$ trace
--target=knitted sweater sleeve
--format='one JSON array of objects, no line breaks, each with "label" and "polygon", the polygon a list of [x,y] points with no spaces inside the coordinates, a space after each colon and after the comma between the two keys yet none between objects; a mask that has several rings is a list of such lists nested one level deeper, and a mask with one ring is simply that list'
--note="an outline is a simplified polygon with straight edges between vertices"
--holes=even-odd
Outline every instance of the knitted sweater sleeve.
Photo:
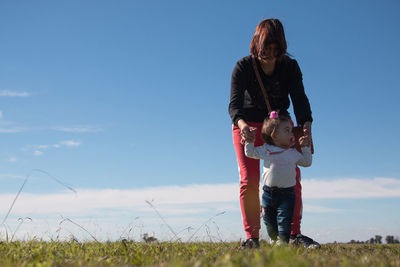
[{"label": "knitted sweater sleeve", "polygon": [[290,74],[289,91],[290,97],[292,101],[293,105],[293,109],[295,114],[296,120],[298,125],[303,125],[306,121],[313,122],[311,109],[309,101],[305,93],[303,82],[302,73],[298,64],[296,60],[292,60],[292,61],[289,67]]},{"label": "knitted sweater sleeve", "polygon": [[242,119],[247,121],[246,115],[244,114],[243,109],[244,96],[247,84],[248,78],[248,71],[244,65],[242,61],[238,61],[232,73],[231,82],[230,98],[229,109],[229,113],[232,120],[233,124],[237,126],[238,120]]},{"label": "knitted sweater sleeve", "polygon": [[254,143],[250,143],[246,142],[245,145],[245,155],[250,158],[259,159],[269,160],[269,156],[267,153],[267,149],[266,151],[265,145],[256,147],[255,148]]},{"label": "knitted sweater sleeve", "polygon": [[311,166],[312,162],[312,156],[311,147],[302,147],[302,153],[299,153],[299,160],[297,161],[297,165],[304,167],[308,167]]}]

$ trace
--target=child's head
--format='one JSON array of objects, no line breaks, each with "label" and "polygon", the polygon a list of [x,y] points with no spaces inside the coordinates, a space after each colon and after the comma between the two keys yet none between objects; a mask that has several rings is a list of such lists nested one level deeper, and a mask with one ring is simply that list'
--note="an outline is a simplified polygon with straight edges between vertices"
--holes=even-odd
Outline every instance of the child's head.
[{"label": "child's head", "polygon": [[272,111],[269,118],[265,119],[262,127],[261,136],[265,143],[276,146],[280,147],[289,148],[293,141],[292,124],[290,121],[290,116],[287,114],[279,114],[275,111]]}]

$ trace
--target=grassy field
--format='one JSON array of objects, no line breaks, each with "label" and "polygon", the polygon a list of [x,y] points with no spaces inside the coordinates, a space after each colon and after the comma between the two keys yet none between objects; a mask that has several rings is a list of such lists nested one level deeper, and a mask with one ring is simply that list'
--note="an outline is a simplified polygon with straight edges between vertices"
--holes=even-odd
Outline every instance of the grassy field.
[{"label": "grassy field", "polygon": [[239,243],[141,243],[128,241],[124,242],[108,242],[102,243],[90,242],[86,243],[68,242],[52,242],[30,241],[18,242],[0,242],[0,266],[109,266],[400,266],[400,245],[381,245],[359,244],[355,245],[337,244],[323,245],[321,250],[307,250],[302,248],[286,247],[271,247],[263,242],[260,249],[246,250],[238,250]]}]

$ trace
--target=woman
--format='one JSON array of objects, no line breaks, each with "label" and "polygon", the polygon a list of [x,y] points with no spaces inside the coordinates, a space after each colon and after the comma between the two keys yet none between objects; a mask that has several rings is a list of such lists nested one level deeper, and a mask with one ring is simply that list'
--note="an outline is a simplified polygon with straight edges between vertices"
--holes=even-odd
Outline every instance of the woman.
[{"label": "woman", "polygon": [[[237,62],[232,74],[229,111],[233,124],[233,139],[239,167],[240,177],[240,200],[242,216],[247,239],[241,246],[251,248],[259,247],[260,213],[259,187],[260,175],[260,166],[259,160],[247,158],[244,153],[244,141],[252,136],[250,127],[257,127],[255,146],[259,146],[263,144],[261,137],[261,128],[263,120],[268,116],[268,110],[252,64],[252,57],[256,58],[256,65],[267,93],[270,104],[272,110],[279,110],[280,114],[287,113],[290,104],[289,95],[292,102],[297,124],[303,127],[311,135],[312,116],[309,102],[304,90],[301,71],[296,61],[289,57],[283,26],[278,19],[265,19],[257,27],[251,42],[250,49],[251,55],[243,58]],[[300,170],[296,166],[296,183],[295,190],[296,200],[294,214],[292,221],[290,242],[312,248],[321,247],[318,243],[300,233],[300,223],[302,215],[302,206],[300,176]]]}]

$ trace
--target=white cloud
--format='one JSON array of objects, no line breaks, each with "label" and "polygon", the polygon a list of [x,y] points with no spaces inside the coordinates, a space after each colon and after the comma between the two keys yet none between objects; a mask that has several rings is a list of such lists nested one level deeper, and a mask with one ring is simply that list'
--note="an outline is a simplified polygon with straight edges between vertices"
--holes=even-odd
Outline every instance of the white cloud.
[{"label": "white cloud", "polygon": [[3,120],[4,116],[3,111],[0,111],[0,133],[6,133],[4,134],[14,133],[18,133],[23,132],[28,130],[27,128],[19,126],[19,125],[13,122],[5,120]]},{"label": "white cloud", "polygon": [[69,147],[76,147],[81,145],[81,142],[76,141],[72,140],[67,140],[69,141],[64,141],[60,142],[60,145],[63,145]]},{"label": "white cloud", "polygon": [[[167,186],[136,189],[79,189],[76,196],[69,192],[54,194],[36,194],[22,193],[18,202],[18,212],[25,213],[34,210],[38,213],[49,213],[57,211],[63,213],[82,213],[93,212],[100,209],[128,209],[151,210],[145,201],[152,201],[157,206],[164,206],[179,213],[184,213],[186,207],[193,205],[200,205],[199,209],[206,208],[212,206],[216,208],[223,206],[235,210],[233,203],[239,203],[239,185],[235,183],[228,184],[212,184],[177,186]],[[377,178],[373,179],[340,179],[327,181],[303,180],[303,199],[350,198],[377,198],[400,197],[400,180],[391,178]],[[338,212],[342,210],[318,206],[305,207],[306,211],[322,213],[331,212]],[[8,203],[4,200],[5,195],[0,195],[0,203]],[[0,212],[4,212],[6,207],[0,207]],[[187,208],[187,213],[195,212]]]},{"label": "white cloud", "polygon": [[375,227],[371,227],[365,226],[366,222],[362,222],[357,226],[347,226],[327,227],[303,229],[303,234],[309,236],[322,243],[330,243],[335,241],[340,242],[344,242],[346,243],[353,239],[354,240],[364,241],[368,240],[378,234],[383,236],[383,240],[387,235],[393,235],[396,237],[400,231],[399,225],[384,225]]},{"label": "white cloud", "polygon": [[17,133],[25,131],[25,129],[23,128],[17,127],[15,128],[0,128],[0,133]]},{"label": "white cloud", "polygon": [[304,208],[304,212],[315,213],[337,213],[342,211],[344,210],[338,209],[337,209],[321,206],[308,205],[304,205],[303,210]]},{"label": "white cloud", "polygon": [[43,155],[43,152],[38,150],[36,150],[32,153],[36,156],[40,156]]},{"label": "white cloud", "polygon": [[27,97],[31,95],[27,92],[19,92],[8,90],[0,90],[0,97]]},{"label": "white cloud", "polygon": [[[31,212],[45,214],[54,212],[67,213],[82,213],[93,212],[99,209],[130,209],[151,210],[149,205],[144,202],[154,200],[154,205],[169,205],[169,209],[174,209],[180,213],[186,210],[179,205],[205,204],[227,202],[234,202],[238,201],[238,185],[234,184],[217,184],[215,185],[203,185],[171,186],[137,189],[103,189],[99,190],[81,189],[77,190],[77,196],[69,192],[54,194],[38,194],[22,193],[19,198],[15,207],[15,212],[23,214]],[[8,203],[7,199],[11,198],[11,194],[0,194],[0,203]],[[0,208],[0,212],[4,212],[7,207],[3,205]],[[189,207],[187,213],[193,212]]]},{"label": "white cloud", "polygon": [[[81,224],[95,218],[98,222],[97,226],[86,225],[89,231],[93,231],[108,224],[125,228],[132,219],[137,216],[143,219],[148,231],[154,231],[155,227],[161,225],[165,228],[156,235],[161,237],[163,232],[169,234],[167,229],[154,210],[146,201],[150,201],[172,227],[177,231],[189,226],[200,227],[209,218],[219,212],[226,211],[224,215],[217,218],[224,226],[222,230],[230,230],[222,234],[224,238],[239,238],[243,233],[240,216],[239,197],[239,183],[230,183],[228,184],[213,184],[174,186],[166,186],[132,189],[77,189],[76,195],[69,191],[50,194],[43,194],[21,193],[11,213],[10,223],[18,217],[32,217],[34,222],[39,218],[53,218],[61,215],[81,220]],[[400,197],[400,179],[389,178],[357,179],[350,179],[316,180],[317,179],[303,180],[303,199],[312,199],[367,198],[372,197],[377,198]],[[321,228],[313,232],[304,227],[305,234],[310,234],[319,241],[325,242],[342,239],[340,234],[335,232],[329,234]],[[304,205],[305,213],[341,213],[350,211],[332,206],[326,207],[322,206]],[[4,203],[0,208],[0,214],[6,214],[16,194],[0,194],[0,203]],[[346,240],[354,239],[352,232],[345,229],[347,235]],[[367,239],[367,235],[363,233],[362,238]],[[11,177],[8,173],[0,176]],[[236,233],[235,237],[229,237],[232,233]],[[210,220],[209,227],[214,224]],[[75,236],[78,230],[73,230]],[[185,237],[190,237],[193,231]],[[39,231],[38,225],[35,231]],[[166,235],[165,239],[171,238]]]},{"label": "white cloud", "polygon": [[58,131],[73,133],[89,133],[102,132],[103,130],[104,129],[94,126],[77,126],[73,127],[54,127],[51,129]]},{"label": "white cloud", "polygon": [[26,177],[24,176],[12,174],[0,174],[0,178],[5,178],[20,179],[25,179]]},{"label": "white cloud", "polygon": [[341,199],[346,198],[350,199],[371,198],[381,198],[400,197],[400,179],[388,178],[358,179],[352,178],[345,179],[324,180],[312,179],[302,180],[303,198],[324,199]]},{"label": "white cloud", "polygon": [[37,145],[36,147],[37,149],[41,149],[45,150],[43,149],[55,148],[59,148],[62,146],[59,144],[54,144],[52,145]]},{"label": "white cloud", "polygon": [[[83,143],[79,141],[69,140],[65,140],[67,141],[62,141],[56,144],[48,145],[35,145],[27,146],[34,149],[34,155],[43,155],[42,150],[46,150],[51,148],[58,149],[62,147],[77,147],[81,145]],[[28,149],[30,148],[25,148],[25,150]]]},{"label": "white cloud", "polygon": [[17,160],[17,158],[15,157],[10,157],[8,160],[8,162],[16,162]]}]

